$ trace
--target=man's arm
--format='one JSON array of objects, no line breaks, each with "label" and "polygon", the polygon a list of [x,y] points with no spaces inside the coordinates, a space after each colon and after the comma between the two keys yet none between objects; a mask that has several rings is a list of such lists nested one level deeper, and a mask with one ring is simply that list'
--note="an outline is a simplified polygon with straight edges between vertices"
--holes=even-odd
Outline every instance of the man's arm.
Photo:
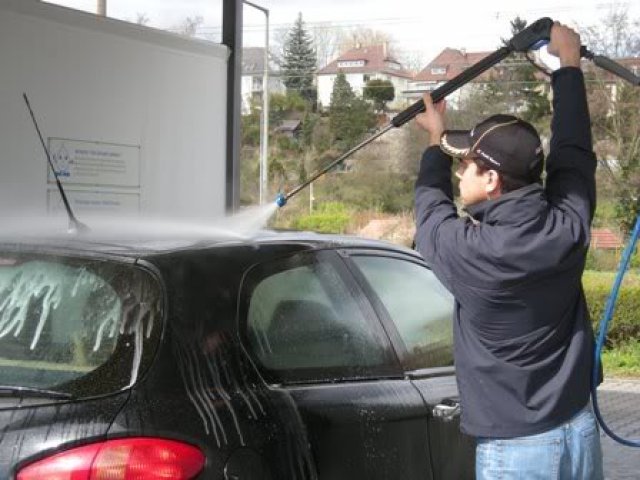
[{"label": "man's arm", "polygon": [[422,156],[419,173],[415,185],[416,248],[421,254],[447,289],[452,290],[451,265],[455,258],[452,252],[462,226],[457,213],[457,209],[453,201],[453,189],[451,179],[451,157],[445,154],[439,147],[440,138],[444,128],[444,103],[433,105],[430,95],[426,94],[423,98],[427,110],[416,117],[417,124],[429,133],[429,146]]},{"label": "man's arm", "polygon": [[550,202],[578,221],[584,233],[588,232],[595,209],[595,181],[596,159],[592,149],[591,126],[583,74],[580,68],[580,37],[572,30],[559,24],[553,24],[549,53],[559,56],[562,68],[554,72],[552,79],[553,93],[553,112],[551,145],[546,164],[547,177],[546,182],[546,191]]}]

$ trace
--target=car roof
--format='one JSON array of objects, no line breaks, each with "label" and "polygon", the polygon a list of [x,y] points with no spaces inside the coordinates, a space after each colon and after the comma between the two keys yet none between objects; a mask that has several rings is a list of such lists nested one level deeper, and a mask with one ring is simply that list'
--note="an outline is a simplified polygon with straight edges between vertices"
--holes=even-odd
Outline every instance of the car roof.
[{"label": "car roof", "polygon": [[263,244],[295,244],[304,245],[310,248],[367,248],[392,250],[418,256],[416,252],[408,248],[382,241],[346,235],[324,234],[310,232],[257,229],[250,232],[222,228],[213,224],[189,222],[174,222],[170,223],[147,220],[112,222],[106,226],[95,222],[91,223],[91,231],[83,233],[69,233],[64,222],[58,221],[52,228],[52,222],[48,220],[43,224],[30,224],[29,229],[23,225],[18,228],[7,228],[0,232],[0,247],[6,249],[53,250],[81,252],[129,257],[147,257],[174,252],[218,248],[232,248],[240,246]]}]

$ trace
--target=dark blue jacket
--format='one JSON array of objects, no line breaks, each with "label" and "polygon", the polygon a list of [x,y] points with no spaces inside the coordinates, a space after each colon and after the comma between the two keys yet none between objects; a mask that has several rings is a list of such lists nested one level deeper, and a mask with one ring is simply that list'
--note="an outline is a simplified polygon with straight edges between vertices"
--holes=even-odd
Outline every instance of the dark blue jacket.
[{"label": "dark blue jacket", "polygon": [[451,178],[451,159],[437,147],[430,147],[424,153],[416,186],[416,246],[434,272],[455,297],[454,340],[455,363],[462,408],[461,428],[463,432],[480,437],[506,438],[534,434],[550,429],[568,420],[588,403],[593,355],[593,335],[581,282],[590,236],[590,228],[595,206],[595,179],[596,159],[592,150],[589,115],[582,71],[567,67],[554,72],[552,80],[554,97],[551,146],[546,163],[546,185],[533,184],[470,207],[467,211],[474,220],[459,217],[453,201]]}]

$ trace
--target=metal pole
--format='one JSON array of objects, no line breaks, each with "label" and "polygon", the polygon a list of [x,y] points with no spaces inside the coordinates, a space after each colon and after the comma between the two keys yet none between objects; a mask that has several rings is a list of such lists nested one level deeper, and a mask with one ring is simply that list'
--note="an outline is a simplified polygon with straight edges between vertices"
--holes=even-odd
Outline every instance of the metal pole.
[{"label": "metal pole", "polygon": [[239,167],[241,103],[241,83],[242,31],[242,0],[223,0],[223,31],[222,36],[223,44],[229,48],[229,55],[227,70],[227,135],[226,182],[225,203],[227,212],[232,213],[239,207]]},{"label": "metal pole", "polygon": [[269,60],[269,10],[246,0],[243,0],[245,4],[253,7],[261,11],[265,14],[266,23],[265,38],[264,64],[263,77],[263,86],[262,90],[263,100],[261,123],[260,162],[259,175],[260,176],[259,189],[259,203],[262,204],[266,202],[266,198],[268,194],[268,136],[269,114],[269,101],[268,82]]},{"label": "metal pole", "polygon": [[107,0],[98,0],[97,3],[97,15],[100,16],[106,16]]},{"label": "metal pole", "polygon": [[268,194],[268,137],[269,111],[269,95],[268,82],[269,60],[269,12],[265,9],[266,22],[265,45],[264,63],[263,86],[263,123],[262,127],[263,131],[263,137],[262,166],[261,171],[262,175],[261,182],[261,189],[263,193],[261,203],[266,202],[266,198]]}]

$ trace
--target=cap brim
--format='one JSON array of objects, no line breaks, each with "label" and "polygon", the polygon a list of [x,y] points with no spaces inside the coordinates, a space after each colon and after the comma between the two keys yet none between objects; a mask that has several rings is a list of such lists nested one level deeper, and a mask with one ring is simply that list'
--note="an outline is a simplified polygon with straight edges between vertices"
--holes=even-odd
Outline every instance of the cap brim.
[{"label": "cap brim", "polygon": [[446,130],[442,135],[440,141],[440,147],[445,153],[454,157],[463,157],[467,156],[471,148],[471,139],[469,130]]}]

